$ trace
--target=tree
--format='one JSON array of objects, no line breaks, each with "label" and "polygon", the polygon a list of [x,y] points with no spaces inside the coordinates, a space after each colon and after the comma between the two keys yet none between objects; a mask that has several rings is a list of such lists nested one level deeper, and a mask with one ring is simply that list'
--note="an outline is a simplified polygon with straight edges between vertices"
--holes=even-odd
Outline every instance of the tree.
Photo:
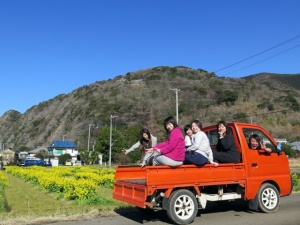
[{"label": "tree", "polygon": [[[110,127],[105,127],[100,130],[95,147],[95,151],[99,154],[100,152],[103,156],[103,160],[105,162],[109,161],[110,141]],[[123,138],[118,130],[113,130],[112,133],[112,139],[111,154],[111,158],[112,162],[114,162],[116,154],[120,153],[121,149],[123,149],[125,145],[125,143],[124,138]]]},{"label": "tree", "polygon": [[244,112],[240,112],[233,115],[234,122],[235,121],[244,122],[248,122],[248,115]]},{"label": "tree", "polygon": [[283,143],[282,145],[282,149],[289,158],[295,158],[297,157],[297,153],[296,152],[289,144]]},{"label": "tree", "polygon": [[48,155],[46,150],[40,150],[35,156],[35,157],[43,159],[45,159],[47,156]]},{"label": "tree", "polygon": [[59,163],[60,164],[64,165],[67,163],[65,162],[72,159],[72,156],[69,154],[63,154],[59,156],[58,155]]},{"label": "tree", "polygon": [[217,97],[217,102],[220,103],[225,102],[227,106],[229,105],[233,105],[234,103],[238,98],[238,92],[236,91],[225,90],[223,91],[218,91],[216,92],[218,96]]}]

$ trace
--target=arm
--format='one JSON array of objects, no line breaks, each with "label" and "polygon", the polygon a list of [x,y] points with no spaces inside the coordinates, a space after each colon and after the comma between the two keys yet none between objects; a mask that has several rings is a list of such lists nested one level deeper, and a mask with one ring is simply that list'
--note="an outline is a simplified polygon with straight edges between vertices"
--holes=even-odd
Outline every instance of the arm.
[{"label": "arm", "polygon": [[187,151],[191,151],[200,150],[200,147],[202,139],[200,132],[199,132],[195,134],[193,140],[194,140],[192,145],[187,148]]},{"label": "arm", "polygon": [[272,151],[272,149],[267,147],[266,146],[264,143],[261,143],[261,149],[269,153],[273,152]]},{"label": "arm", "polygon": [[222,138],[220,140],[221,145],[223,146],[223,150],[226,151],[228,151],[235,143],[234,139],[232,134],[227,134],[229,135],[226,135]]},{"label": "arm", "polygon": [[140,142],[139,141],[136,143],[128,149],[126,151],[125,149],[125,154],[127,154],[132,151],[133,151],[140,146]]},{"label": "arm", "polygon": [[166,141],[162,142],[154,146],[153,145],[153,149],[160,149],[165,147],[169,144],[167,143],[169,142]]},{"label": "arm", "polygon": [[160,153],[162,154],[166,154],[173,151],[176,147],[178,144],[180,137],[182,136],[183,138],[184,140],[184,137],[183,137],[181,131],[178,129],[174,128],[169,137],[168,141],[166,142],[167,144],[162,148],[160,148]]}]

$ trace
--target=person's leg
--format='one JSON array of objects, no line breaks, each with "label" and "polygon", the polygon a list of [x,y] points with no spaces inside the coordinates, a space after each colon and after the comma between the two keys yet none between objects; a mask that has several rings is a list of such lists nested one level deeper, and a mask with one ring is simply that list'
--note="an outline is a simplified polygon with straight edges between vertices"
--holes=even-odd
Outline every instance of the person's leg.
[{"label": "person's leg", "polygon": [[193,155],[192,157],[192,152],[188,151],[186,152],[185,153],[185,159],[183,163],[184,164],[192,164],[192,159]]},{"label": "person's leg", "polygon": [[214,151],[213,154],[213,160],[214,162],[227,163],[236,163],[240,161],[236,159],[235,158],[235,157],[229,153],[224,152],[220,152]]},{"label": "person's leg", "polygon": [[167,165],[173,167],[179,166],[183,164],[183,162],[181,161],[176,161],[169,158],[163,155],[158,155],[160,156],[156,156],[153,161],[153,165]]},{"label": "person's leg", "polygon": [[208,163],[208,159],[204,156],[202,154],[195,152],[190,152],[185,155],[185,163],[188,164],[190,163],[198,166],[202,166]]}]

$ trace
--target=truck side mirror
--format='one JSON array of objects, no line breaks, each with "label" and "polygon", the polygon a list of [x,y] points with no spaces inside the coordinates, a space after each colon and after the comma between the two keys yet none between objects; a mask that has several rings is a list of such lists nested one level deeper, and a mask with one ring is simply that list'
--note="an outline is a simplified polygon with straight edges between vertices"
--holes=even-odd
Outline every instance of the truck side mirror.
[{"label": "truck side mirror", "polygon": [[277,148],[277,154],[280,155],[282,154],[282,144],[280,143],[278,143]]}]

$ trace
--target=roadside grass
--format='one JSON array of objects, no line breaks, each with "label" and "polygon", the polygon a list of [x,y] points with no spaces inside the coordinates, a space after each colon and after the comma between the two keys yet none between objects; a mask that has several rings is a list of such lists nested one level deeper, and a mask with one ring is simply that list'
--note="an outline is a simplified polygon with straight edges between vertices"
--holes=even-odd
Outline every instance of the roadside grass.
[{"label": "roadside grass", "polygon": [[296,158],[292,159],[289,159],[289,163],[291,170],[300,170],[300,158]]},{"label": "roadside grass", "polygon": [[120,202],[112,199],[112,190],[107,188],[101,187],[96,192],[102,197],[109,200],[100,205],[80,205],[74,201],[60,200],[55,199],[53,195],[40,190],[32,185],[10,174],[4,173],[7,177],[10,183],[5,189],[4,194],[4,212],[0,212],[0,224],[6,225],[29,224],[40,224],[46,221],[49,222],[73,220],[78,219],[91,218],[99,215],[104,216],[115,214],[114,210],[126,206]]}]

